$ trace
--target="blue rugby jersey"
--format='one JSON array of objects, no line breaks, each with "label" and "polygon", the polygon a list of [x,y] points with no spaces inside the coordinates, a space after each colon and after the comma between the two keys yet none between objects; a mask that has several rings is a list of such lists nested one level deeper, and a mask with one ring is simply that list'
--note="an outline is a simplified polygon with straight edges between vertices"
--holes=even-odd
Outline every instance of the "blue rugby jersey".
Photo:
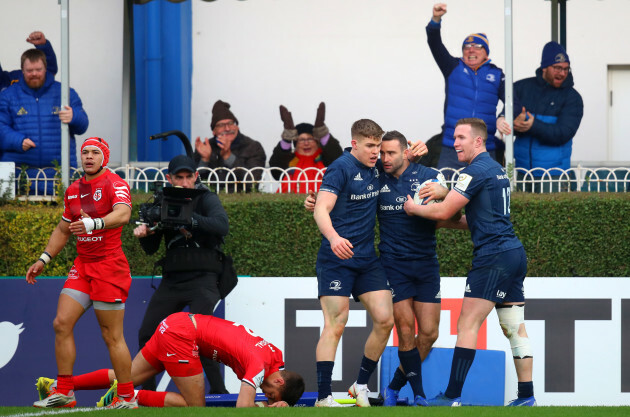
[{"label": "blue rugby jersey", "polygon": [[[378,213],[380,237],[379,249],[380,253],[391,257],[409,259],[415,259],[427,257],[436,257],[435,221],[430,220],[417,216],[408,216],[403,208],[408,195],[413,196],[423,182],[437,177],[438,171],[413,162],[398,178],[386,173],[382,172],[380,179],[380,191],[378,201]],[[378,168],[382,166],[379,159]]]},{"label": "blue rugby jersey", "polygon": [[[379,172],[375,167],[371,168],[366,166],[360,162],[351,154],[348,147],[342,155],[331,164],[327,169],[322,180],[320,191],[326,191],[337,195],[337,200],[333,209],[330,214],[333,227],[340,236],[349,240],[353,247],[354,257],[371,257],[376,255],[374,245],[375,235],[374,231],[379,190]],[[332,252],[329,240],[322,236],[322,243],[319,251],[320,255],[336,257]]]},{"label": "blue rugby jersey", "polygon": [[473,255],[485,255],[498,253],[523,246],[515,234],[510,219],[510,188],[509,179],[503,167],[491,158],[488,153],[484,152],[477,156],[470,165],[463,169],[453,190],[470,200],[464,208],[474,247]]}]

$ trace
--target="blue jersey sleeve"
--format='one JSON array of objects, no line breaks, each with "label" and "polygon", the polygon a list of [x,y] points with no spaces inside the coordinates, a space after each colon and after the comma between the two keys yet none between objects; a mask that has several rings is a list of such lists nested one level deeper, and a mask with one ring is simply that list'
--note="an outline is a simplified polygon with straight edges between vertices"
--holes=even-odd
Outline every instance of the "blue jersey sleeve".
[{"label": "blue jersey sleeve", "polygon": [[339,195],[347,181],[346,178],[346,170],[338,164],[332,163],[327,169],[322,180],[322,184],[319,191],[325,191],[330,192],[336,195]]}]

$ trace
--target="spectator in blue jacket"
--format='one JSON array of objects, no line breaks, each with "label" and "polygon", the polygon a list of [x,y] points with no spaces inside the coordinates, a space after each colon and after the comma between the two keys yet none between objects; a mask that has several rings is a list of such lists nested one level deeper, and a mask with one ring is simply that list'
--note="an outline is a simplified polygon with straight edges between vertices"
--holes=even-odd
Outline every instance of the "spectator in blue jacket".
[{"label": "spectator in blue jacket", "polygon": [[[444,123],[442,127],[442,147],[437,169],[448,168],[458,169],[466,166],[459,162],[454,147],[454,129],[458,120],[464,118],[475,117],[483,119],[488,127],[488,140],[486,146],[489,153],[494,159],[497,145],[494,135],[497,128],[503,133],[507,134],[507,129],[497,124],[497,105],[499,100],[504,101],[505,91],[504,74],[502,70],[490,62],[489,56],[489,41],[484,33],[477,33],[467,36],[462,45],[462,51],[463,57],[459,58],[451,55],[443,44],[441,37],[441,18],[447,11],[446,4],[438,3],[433,6],[433,16],[426,28],[428,43],[433,56],[445,79]],[[453,173],[446,171],[445,175],[448,179]]]},{"label": "spectator in blue jacket", "polygon": [[[26,164],[29,168],[28,175],[32,178],[38,175],[38,168],[49,168],[43,171],[49,179],[55,176],[53,160],[61,164],[61,123],[68,124],[70,135],[70,166],[77,167],[75,137],[86,132],[89,122],[77,92],[70,88],[69,106],[61,107],[61,84],[55,81],[53,75],[46,71],[47,63],[45,54],[37,49],[29,49],[22,54],[21,61],[22,72],[19,81],[0,93],[0,146],[1,152],[0,161],[16,163],[16,176],[21,166]],[[37,185],[37,193],[51,194],[53,190],[53,182],[44,183],[40,181]]]},{"label": "spectator in blue jacket", "polygon": [[[56,56],[52,46],[43,33],[39,31],[34,31],[28,37],[26,41],[32,44],[46,55],[47,67],[47,71],[51,73],[54,77],[58,70]],[[0,91],[4,90],[5,88],[18,81],[22,70],[4,71],[0,64]]]},{"label": "spectator in blue jacket", "polygon": [[[522,112],[514,120],[515,139],[514,146],[515,167],[530,170],[534,178],[542,178],[547,169],[550,175],[543,179],[556,179],[560,177],[561,171],[569,169],[572,150],[572,140],[578,129],[583,115],[583,101],[581,96],[575,89],[568,55],[561,45],[552,41],[544,45],[540,67],[536,71],[536,76],[515,82],[515,91],[524,107]],[[558,182],[553,182],[554,187],[549,187],[549,183],[544,183],[544,191],[558,191]],[[533,187],[529,184],[524,190],[541,192],[540,183]],[[524,178],[523,172],[519,172],[517,177]],[[550,168],[560,168],[555,170]]]}]

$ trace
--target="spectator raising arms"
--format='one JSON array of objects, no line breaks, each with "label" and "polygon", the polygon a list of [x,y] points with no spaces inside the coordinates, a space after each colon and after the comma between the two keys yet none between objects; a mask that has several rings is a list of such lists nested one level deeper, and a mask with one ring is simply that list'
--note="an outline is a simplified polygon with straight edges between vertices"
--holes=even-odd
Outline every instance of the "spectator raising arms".
[{"label": "spectator raising arms", "polygon": [[[35,46],[35,48],[44,52],[46,58],[47,66],[46,70],[54,76],[58,70],[56,56],[52,46],[43,33],[39,31],[34,31],[27,37],[26,42],[30,43]],[[0,64],[0,92],[14,83],[19,82],[22,71],[20,70],[4,71]]]},{"label": "spectator raising arms", "polygon": [[[489,55],[489,42],[487,36],[483,33],[474,33],[465,38],[462,45],[462,58],[451,56],[442,42],[441,35],[441,20],[447,11],[446,4],[440,3],[434,5],[432,18],[426,28],[428,43],[432,54],[445,80],[444,124],[443,125],[442,147],[437,169],[448,168],[458,169],[466,166],[458,160],[454,147],[453,135],[456,122],[461,118],[472,117],[479,117],[483,119],[488,127],[489,136],[487,146],[488,151],[493,158],[496,147],[494,136],[497,124],[497,105],[499,100],[504,101],[505,90],[504,75],[502,70],[490,62]],[[450,178],[451,172],[444,172],[446,177]]]},{"label": "spectator raising arms", "polygon": [[[274,149],[269,162],[270,167],[281,168],[285,170],[289,168],[300,168],[295,170],[290,170],[286,175],[282,175],[282,185],[278,192],[306,193],[317,192],[321,183],[320,170],[328,166],[341,155],[343,151],[338,140],[331,135],[324,121],[325,117],[325,103],[321,102],[318,108],[314,125],[307,123],[300,123],[295,127],[292,116],[285,106],[280,105],[280,115],[284,125],[284,130],[282,134],[282,138]],[[273,176],[277,179],[281,179],[281,171],[272,169]],[[306,171],[301,171],[309,168],[313,168]]]},{"label": "spectator raising arms", "polygon": [[[37,176],[37,168],[46,168],[54,166],[53,160],[61,164],[61,123],[68,124],[70,136],[70,166],[77,167],[75,135],[86,133],[89,123],[87,115],[83,108],[81,100],[74,89],[70,89],[69,106],[61,107],[61,85],[47,69],[46,55],[40,49],[30,49],[22,53],[20,81],[12,85],[0,94],[0,141],[1,153],[0,162],[15,162],[16,166],[26,165],[30,168],[28,172],[29,177]],[[52,194],[53,190],[52,183],[40,182],[37,192]],[[55,171],[50,168],[44,172],[48,178],[54,177]]]}]

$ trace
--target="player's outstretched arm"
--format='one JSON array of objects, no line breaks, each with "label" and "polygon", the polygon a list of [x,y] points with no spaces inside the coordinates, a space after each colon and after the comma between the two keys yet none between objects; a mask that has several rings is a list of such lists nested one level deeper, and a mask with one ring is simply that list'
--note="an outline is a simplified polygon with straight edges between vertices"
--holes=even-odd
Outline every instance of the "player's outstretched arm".
[{"label": "player's outstretched arm", "polygon": [[61,220],[53,231],[49,239],[49,241],[42,255],[37,261],[35,261],[27,271],[26,278],[27,283],[34,284],[36,281],[36,277],[41,274],[46,264],[62,250],[71,234],[69,227],[69,223],[63,220]]},{"label": "player's outstretched arm", "polygon": [[464,230],[468,230],[468,226],[466,218],[467,217],[460,212],[456,213],[453,217],[448,220],[444,221],[438,221],[436,225],[436,229],[439,228],[447,228]]},{"label": "player's outstretched arm", "polygon": [[457,212],[462,210],[469,201],[468,199],[459,193],[451,190],[447,195],[443,202],[427,205],[420,205],[415,203],[412,197],[408,195],[408,198],[404,205],[405,212],[409,215],[417,215],[432,220],[438,221],[451,219]]}]

